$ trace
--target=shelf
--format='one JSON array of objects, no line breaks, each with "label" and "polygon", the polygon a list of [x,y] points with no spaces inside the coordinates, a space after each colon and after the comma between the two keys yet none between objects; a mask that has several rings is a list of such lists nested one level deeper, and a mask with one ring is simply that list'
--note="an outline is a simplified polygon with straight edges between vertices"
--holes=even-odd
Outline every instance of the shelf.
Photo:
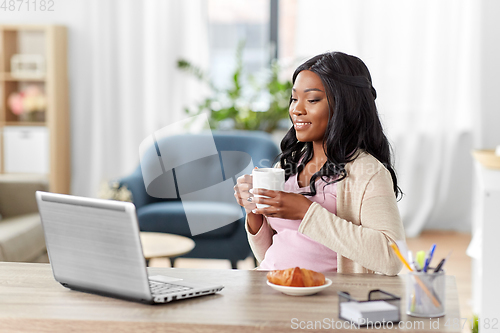
[{"label": "shelf", "polygon": [[49,180],[49,176],[44,174],[21,173],[2,173],[4,174],[0,174],[0,183],[12,182],[17,183],[21,182],[32,183],[41,183],[48,184]]},{"label": "shelf", "polygon": [[46,80],[45,76],[43,77],[36,76],[32,77],[28,77],[18,78],[11,75],[13,74],[9,73],[0,73],[0,80],[5,81],[24,82],[28,81],[33,82],[43,82]]},{"label": "shelf", "polygon": [[43,25],[2,25],[0,29],[4,31],[10,31],[14,32],[23,31],[34,31],[45,32],[47,29],[47,27]]},{"label": "shelf", "polygon": [[9,121],[11,122],[6,122],[5,121],[4,126],[46,126],[46,122],[24,122],[20,121],[14,122],[16,121]]},{"label": "shelf", "polygon": [[495,154],[495,150],[474,150],[472,154],[473,154],[474,158],[483,166],[486,168],[496,170],[500,170],[500,156]]}]

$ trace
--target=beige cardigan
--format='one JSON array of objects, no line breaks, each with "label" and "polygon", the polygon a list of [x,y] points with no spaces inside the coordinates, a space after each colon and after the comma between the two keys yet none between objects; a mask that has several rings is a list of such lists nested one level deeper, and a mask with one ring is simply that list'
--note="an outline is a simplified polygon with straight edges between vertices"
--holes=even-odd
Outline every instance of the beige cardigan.
[{"label": "beige cardigan", "polygon": [[[337,199],[337,214],[332,214],[317,203],[312,203],[305,215],[297,231],[337,252],[337,269],[339,273],[380,273],[388,275],[397,275],[403,266],[388,244],[388,241],[405,240],[405,236],[397,205],[390,173],[378,160],[368,153],[361,151],[355,160],[345,166],[347,177],[338,183],[336,191]],[[273,230],[266,220],[255,236],[248,232],[248,222],[246,228],[249,242],[256,259],[260,262],[264,259],[265,253],[272,243]]]}]

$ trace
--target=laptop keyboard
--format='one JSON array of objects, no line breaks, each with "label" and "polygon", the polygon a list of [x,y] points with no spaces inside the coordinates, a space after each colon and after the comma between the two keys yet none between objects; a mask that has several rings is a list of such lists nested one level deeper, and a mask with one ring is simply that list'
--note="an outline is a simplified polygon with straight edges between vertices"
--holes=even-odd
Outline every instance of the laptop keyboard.
[{"label": "laptop keyboard", "polygon": [[193,289],[192,287],[188,287],[169,283],[159,282],[153,281],[149,281],[150,289],[153,295],[161,295],[170,294],[174,293],[181,292]]}]

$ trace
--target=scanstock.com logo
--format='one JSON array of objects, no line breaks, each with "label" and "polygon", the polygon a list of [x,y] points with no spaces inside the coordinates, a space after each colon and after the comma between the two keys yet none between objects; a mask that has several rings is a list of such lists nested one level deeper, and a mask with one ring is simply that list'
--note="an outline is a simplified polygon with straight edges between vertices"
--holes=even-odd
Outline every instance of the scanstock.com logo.
[{"label": "scanstock.com logo", "polygon": [[250,174],[254,166],[253,162],[249,154],[239,151],[218,151],[213,135],[209,128],[207,116],[203,115],[188,118],[165,127],[155,132],[142,141],[139,148],[141,169],[145,187],[148,194],[153,197],[165,199],[180,199],[190,228],[191,235],[198,235],[222,227],[238,220],[244,216],[242,208],[236,201],[233,194],[237,178],[244,174]]}]

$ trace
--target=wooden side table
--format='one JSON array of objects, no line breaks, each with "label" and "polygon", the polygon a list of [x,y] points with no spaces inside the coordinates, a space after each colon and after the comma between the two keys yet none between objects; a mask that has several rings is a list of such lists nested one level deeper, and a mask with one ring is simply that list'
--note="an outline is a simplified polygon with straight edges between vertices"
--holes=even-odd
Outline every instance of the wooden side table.
[{"label": "wooden side table", "polygon": [[190,252],[195,247],[195,243],[192,239],[182,236],[165,233],[147,232],[140,232],[141,241],[143,249],[144,256],[148,265],[150,260],[154,258],[165,258],[177,257]]}]

